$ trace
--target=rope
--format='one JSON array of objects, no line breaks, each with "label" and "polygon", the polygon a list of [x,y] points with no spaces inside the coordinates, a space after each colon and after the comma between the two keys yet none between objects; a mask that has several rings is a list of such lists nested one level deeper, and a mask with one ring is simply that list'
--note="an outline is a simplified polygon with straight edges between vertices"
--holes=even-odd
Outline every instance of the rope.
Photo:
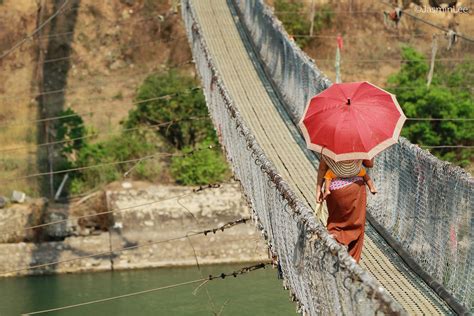
[{"label": "rope", "polygon": [[109,211],[107,211],[91,214],[74,217],[70,217],[66,219],[60,220],[55,221],[43,224],[36,225],[23,228],[22,230],[30,230],[49,226],[67,222],[74,220],[78,220],[80,219],[98,216],[107,214],[118,213],[122,212],[126,210],[133,209],[139,207],[152,205],[158,203],[175,199],[178,199],[195,194],[195,193],[203,191],[207,189],[219,188],[221,184],[210,184],[206,186],[201,186],[189,193],[183,194],[162,199],[155,201],[131,206],[123,208],[119,208]]},{"label": "rope", "polygon": [[[295,38],[301,37],[310,38],[337,38],[337,35],[319,35],[299,34],[291,34],[293,35],[288,35]],[[388,38],[393,38],[408,37],[412,38],[428,36],[425,34],[402,34],[400,35],[383,35],[383,37]],[[345,38],[343,39],[346,40],[353,38],[367,38],[367,36],[365,35],[341,35]]]},{"label": "rope", "polygon": [[[363,14],[367,13],[374,14],[382,14],[382,12],[374,10],[353,11],[347,10],[348,11],[332,10],[321,10],[317,12],[325,12],[325,11],[333,13],[353,14]],[[274,14],[297,14],[299,13],[306,14],[309,13],[305,10],[293,10],[291,11],[287,10],[281,11],[273,11]]]},{"label": "rope", "polygon": [[407,120],[412,121],[474,121],[474,119],[472,118],[425,118],[413,117],[409,117],[411,118],[407,118]]},{"label": "rope", "polygon": [[51,309],[32,312],[21,314],[24,315],[32,315],[63,310],[88,305],[110,301],[148,293],[163,290],[196,283],[202,282],[206,282],[211,281],[217,279],[224,279],[231,276],[236,277],[239,275],[245,274],[259,269],[265,268],[270,263],[260,263],[255,265],[247,267],[234,271],[231,273],[222,273],[216,276],[211,275],[207,278],[203,278],[185,282],[170,285],[131,293],[90,301]]},{"label": "rope", "polygon": [[[408,12],[404,11],[402,13],[412,18],[431,26],[436,28],[444,32],[448,32],[449,30],[446,29],[429,21],[425,20],[414,15]],[[474,39],[469,38],[457,33],[456,34],[457,36],[465,40],[470,42],[474,42]],[[380,2],[392,8],[392,9],[396,9],[391,4],[386,2],[382,0],[380,0]]]},{"label": "rope", "polygon": [[149,293],[162,290],[174,288],[186,285],[194,284],[200,282],[209,281],[205,277],[200,279],[189,281],[175,284],[146,290],[125,294],[112,297],[85,302],[76,304],[59,307],[50,309],[26,313],[21,315],[32,315],[45,313],[63,310],[89,305],[120,299]]},{"label": "rope", "polygon": [[[123,49],[140,47],[143,46],[155,43],[165,42],[161,39],[151,41],[137,44],[133,45],[125,46],[122,47]],[[70,56],[58,57],[60,58],[49,59],[42,61],[43,64],[52,63],[71,59],[76,56],[72,55],[68,55]],[[175,38],[171,38],[170,41],[173,40],[178,40],[184,38],[186,38],[186,36],[182,36]],[[33,59],[30,59],[30,60],[26,62],[30,63],[34,63],[34,62],[38,63],[41,61]],[[77,61],[80,61],[84,58],[80,56],[79,55]]]},{"label": "rope", "polygon": [[[77,88],[90,87],[97,88],[97,86],[102,86],[106,84],[117,83],[123,83],[129,80],[135,80],[134,76],[146,75],[150,75],[156,73],[153,71],[149,71],[130,72],[126,71],[127,79],[108,80],[98,80],[92,83],[82,84],[74,85],[73,89],[68,87],[68,88],[53,90],[49,90],[38,93],[34,95],[35,98],[44,95],[54,94],[68,91],[71,92],[80,90]],[[0,100],[6,99],[17,100],[27,98],[31,99],[30,95],[30,90],[24,90],[19,92],[19,94],[15,94],[12,96],[6,95],[0,96]],[[183,65],[192,63],[194,60],[188,60],[188,61],[175,65],[173,68],[179,67]],[[155,64],[150,65],[144,64],[141,66],[144,68],[151,68],[155,66]],[[108,76],[104,76],[104,78],[117,77],[117,75],[110,75]],[[97,100],[101,98],[89,98],[85,100]]]},{"label": "rope", "polygon": [[[396,59],[392,58],[394,59],[370,59],[350,60],[343,60],[344,63],[360,63],[358,62],[368,63],[389,62],[387,61],[402,62],[407,62],[414,61],[416,62],[420,60],[406,59]],[[440,58],[435,61],[441,61],[445,62],[454,61],[464,61],[473,62],[474,60],[474,59],[458,58]],[[315,61],[333,61],[333,59],[315,59]]]},{"label": "rope", "polygon": [[41,30],[52,20],[61,13],[64,8],[68,4],[69,0],[65,0],[60,8],[36,29],[30,34],[25,37],[25,38],[18,42],[12,47],[5,52],[0,56],[0,60],[7,56],[16,49],[20,47],[25,42],[30,39]]},{"label": "rope", "polygon": [[[472,90],[474,88],[473,86],[457,85],[459,86],[443,85],[436,85],[437,88],[457,89],[468,89]],[[402,90],[416,90],[420,88],[418,87],[401,87],[389,86],[385,86],[387,87],[383,87],[383,89],[388,90],[386,89]]]},{"label": "rope", "polygon": [[59,170],[48,172],[39,173],[26,175],[24,176],[12,178],[0,178],[0,183],[4,182],[21,180],[36,177],[44,176],[48,175],[61,174],[70,172],[75,171],[80,171],[100,167],[114,165],[119,165],[133,162],[137,162],[153,158],[160,157],[169,157],[184,156],[188,155],[193,154],[198,151],[216,148],[211,145],[210,146],[201,148],[191,151],[188,153],[171,153],[165,152],[157,153],[139,158],[103,163],[81,167]]},{"label": "rope", "polygon": [[[76,33],[77,31],[89,29],[91,25],[92,26],[97,26],[97,24],[91,24],[80,27],[76,27],[74,28],[74,32],[64,32],[54,33],[47,35],[36,37],[36,39],[40,40],[72,34]],[[158,16],[154,16],[145,18],[141,18],[136,20],[130,19],[126,21],[114,21],[110,20],[103,16],[102,18],[106,20],[108,22],[113,24],[112,27],[116,27],[120,25],[124,25],[155,19],[159,20],[159,14]],[[68,12],[70,12],[78,9],[80,8],[76,8],[72,9],[69,9]]]},{"label": "rope", "polygon": [[23,149],[28,149],[32,147],[41,147],[61,144],[73,141],[96,137],[100,135],[110,135],[129,132],[141,129],[142,128],[153,130],[159,127],[170,125],[183,121],[194,120],[207,119],[207,116],[203,116],[201,117],[191,117],[178,120],[174,120],[150,125],[143,125],[138,127],[130,128],[125,129],[118,131],[103,133],[99,133],[73,138],[63,140],[30,145],[28,146],[20,146],[12,148],[0,149],[0,152],[8,152],[15,151]]},{"label": "rope", "polygon": [[437,149],[448,148],[460,148],[473,149],[474,147],[474,146],[464,145],[443,145],[435,146],[423,145],[419,145],[420,147],[425,148]]},{"label": "rope", "polygon": [[114,254],[118,252],[145,247],[168,242],[187,238],[199,235],[206,235],[211,232],[215,233],[219,231],[224,232],[225,229],[228,229],[240,224],[244,224],[251,219],[249,218],[243,218],[238,220],[232,221],[222,225],[215,228],[204,230],[197,232],[187,233],[186,235],[152,242],[147,242],[143,244],[113,249],[112,250],[96,253],[90,255],[82,256],[70,259],[57,261],[48,263],[42,264],[1,272],[0,271],[0,275],[4,275],[13,273],[41,268],[48,266],[69,262],[95,257],[103,255],[107,255]]},{"label": "rope", "polygon": [[[59,119],[72,117],[88,115],[97,113],[101,113],[104,111],[96,111],[92,112],[77,113],[65,115],[50,117],[40,119],[25,121],[18,123],[8,123],[0,124],[0,127],[9,126],[15,126],[30,125],[33,123],[38,123],[42,122],[58,120]],[[130,103],[132,105],[136,105],[147,102],[152,101],[159,100],[171,97],[180,95],[180,93],[171,93],[173,94],[162,95],[162,96],[146,99]],[[187,92],[194,91],[200,89],[198,86],[185,90],[183,90]],[[129,103],[125,103],[122,105],[126,105]]]}]

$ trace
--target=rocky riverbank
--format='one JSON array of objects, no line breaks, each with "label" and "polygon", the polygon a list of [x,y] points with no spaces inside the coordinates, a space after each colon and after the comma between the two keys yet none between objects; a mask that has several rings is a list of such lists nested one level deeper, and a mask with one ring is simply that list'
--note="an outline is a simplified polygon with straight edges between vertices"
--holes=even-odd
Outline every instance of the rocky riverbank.
[{"label": "rocky riverbank", "polygon": [[[0,244],[0,276],[8,276],[53,273],[69,273],[85,271],[102,271],[107,270],[189,265],[208,264],[263,261],[267,259],[266,247],[262,237],[250,221],[222,230],[211,231],[230,222],[249,217],[249,210],[237,183],[225,184],[218,188],[191,188],[187,187],[124,183],[86,200],[81,201],[68,207],[48,206],[43,200],[30,203],[29,207],[16,205],[3,210],[0,216],[0,229],[3,238]],[[25,229],[25,227],[63,220],[68,220],[42,229]],[[61,263],[34,268],[31,267],[60,261]],[[210,229],[209,233],[192,235]],[[84,259],[74,260],[80,256]]]}]

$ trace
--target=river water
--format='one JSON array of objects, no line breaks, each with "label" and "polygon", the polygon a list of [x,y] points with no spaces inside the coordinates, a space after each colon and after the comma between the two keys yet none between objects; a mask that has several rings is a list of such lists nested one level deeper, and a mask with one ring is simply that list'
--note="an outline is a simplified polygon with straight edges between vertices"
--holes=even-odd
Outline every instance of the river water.
[{"label": "river water", "polygon": [[[295,304],[289,300],[288,292],[282,288],[282,281],[277,279],[277,272],[270,267],[239,276],[213,280],[202,287],[193,296],[193,292],[199,283],[91,305],[50,313],[43,315],[115,315],[212,315],[222,310],[222,315],[295,315]],[[200,279],[201,275],[196,267],[188,268],[168,268],[73,274],[0,279],[0,316],[13,315],[47,309],[145,290],[193,280]],[[247,265],[218,265],[201,267],[203,277],[228,273]]]}]

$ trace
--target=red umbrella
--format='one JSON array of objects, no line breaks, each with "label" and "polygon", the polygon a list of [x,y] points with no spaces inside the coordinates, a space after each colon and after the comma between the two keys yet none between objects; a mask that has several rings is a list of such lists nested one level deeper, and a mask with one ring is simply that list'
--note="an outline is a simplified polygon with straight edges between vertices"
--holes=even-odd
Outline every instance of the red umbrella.
[{"label": "red umbrella", "polygon": [[309,149],[319,152],[323,150],[325,155],[336,161],[359,159],[370,159],[393,144],[397,143],[400,132],[406,118],[394,95],[368,82],[356,82],[352,83],[337,83],[312,98],[309,103],[299,124]]}]

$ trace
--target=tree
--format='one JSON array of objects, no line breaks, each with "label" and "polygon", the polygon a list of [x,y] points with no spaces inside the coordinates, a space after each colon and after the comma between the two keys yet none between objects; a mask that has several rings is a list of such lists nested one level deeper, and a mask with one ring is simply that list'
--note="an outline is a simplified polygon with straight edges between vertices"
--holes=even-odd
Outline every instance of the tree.
[{"label": "tree", "polygon": [[183,151],[184,156],[177,156],[172,158],[171,165],[171,173],[178,183],[185,185],[201,185],[221,182],[229,178],[229,170],[226,162],[218,148],[205,148],[212,144],[208,142],[204,142],[201,146],[203,147],[194,150],[187,146]]},{"label": "tree", "polygon": [[175,70],[171,70],[168,72],[149,76],[141,86],[138,91],[136,99],[137,103],[136,108],[130,111],[128,119],[124,123],[127,128],[135,127],[141,124],[154,125],[161,123],[173,121],[175,123],[163,126],[158,129],[159,133],[164,136],[167,141],[174,146],[179,149],[189,146],[193,147],[198,143],[204,140],[210,140],[217,141],[212,123],[208,117],[208,113],[204,97],[200,89],[195,87],[199,84],[192,77],[181,74]]},{"label": "tree", "polygon": [[[418,118],[435,118],[439,119],[456,118],[463,118],[474,119],[474,100],[468,87],[473,80],[474,62],[464,62],[453,67],[436,64],[431,87],[426,87],[426,79],[429,68],[428,63],[422,54],[409,47],[403,47],[402,52],[403,65],[398,73],[390,77],[388,81],[407,117]],[[447,120],[441,121],[431,120],[433,121],[407,121],[401,135],[408,138],[411,142],[421,145],[433,146],[450,145],[463,145],[470,146],[474,145],[474,126],[473,121],[451,121]],[[455,149],[449,148],[433,149],[433,153],[440,158],[450,161],[461,166],[467,166],[473,159],[472,150],[460,148]]]}]

